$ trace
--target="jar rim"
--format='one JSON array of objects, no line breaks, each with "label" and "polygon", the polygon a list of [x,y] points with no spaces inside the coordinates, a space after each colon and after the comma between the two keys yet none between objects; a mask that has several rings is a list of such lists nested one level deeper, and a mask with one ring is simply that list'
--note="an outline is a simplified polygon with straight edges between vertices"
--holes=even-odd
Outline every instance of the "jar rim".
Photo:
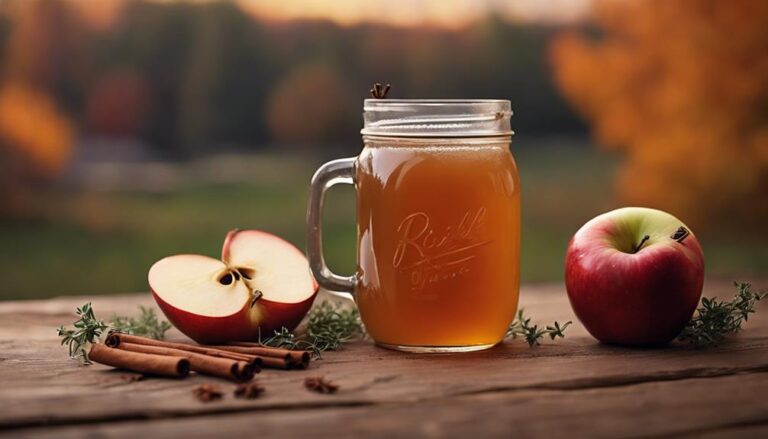
[{"label": "jar rim", "polygon": [[502,99],[365,99],[364,104],[364,125],[361,133],[365,135],[376,135],[396,137],[469,137],[508,136],[513,134],[510,124],[510,118],[512,114],[511,101]]},{"label": "jar rim", "polygon": [[382,107],[413,104],[414,105],[440,105],[463,104],[467,105],[478,104],[497,104],[502,106],[511,107],[511,101],[503,99],[434,99],[428,98],[408,99],[390,98],[382,99],[368,98],[364,100],[364,108],[375,107]]}]

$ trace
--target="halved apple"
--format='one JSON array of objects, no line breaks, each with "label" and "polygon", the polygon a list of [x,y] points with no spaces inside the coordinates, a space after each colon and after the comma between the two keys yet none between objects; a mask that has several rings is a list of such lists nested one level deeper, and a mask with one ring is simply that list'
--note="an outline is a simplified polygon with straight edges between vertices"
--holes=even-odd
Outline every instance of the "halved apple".
[{"label": "halved apple", "polygon": [[258,230],[233,230],[226,235],[222,251],[222,261],[206,256],[185,254],[166,257],[155,263],[149,270],[148,278],[150,287],[159,306],[171,323],[182,332],[197,342],[211,344],[227,342],[256,340],[260,332],[265,338],[282,327],[294,329],[311,307],[319,286],[310,273],[307,260],[303,253],[290,243],[274,235]]}]

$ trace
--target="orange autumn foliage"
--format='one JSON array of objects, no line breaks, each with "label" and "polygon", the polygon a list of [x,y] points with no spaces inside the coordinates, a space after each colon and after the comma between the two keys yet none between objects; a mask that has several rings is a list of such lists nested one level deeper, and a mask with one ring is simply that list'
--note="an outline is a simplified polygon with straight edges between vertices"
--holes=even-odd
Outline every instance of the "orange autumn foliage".
[{"label": "orange autumn foliage", "polygon": [[83,48],[86,43],[85,25],[67,0],[26,0],[19,2],[10,2],[3,11],[11,24],[10,32],[4,40],[2,73],[4,78],[20,81],[38,90],[53,93],[57,86],[67,83],[74,85],[82,83],[87,77],[88,61]]},{"label": "orange autumn foliage", "polygon": [[595,3],[593,32],[569,31],[557,37],[550,48],[556,82],[567,98],[592,125],[598,143],[605,148],[623,151],[626,159],[616,181],[618,194],[629,204],[657,207],[678,215],[693,225],[764,224],[768,219],[768,24],[768,2],[741,0],[608,1]]},{"label": "orange autumn foliage", "polygon": [[44,175],[58,174],[68,164],[72,151],[72,142],[73,132],[69,120],[60,114],[49,97],[21,84],[6,84],[0,90],[0,138],[5,148],[25,157]]},{"label": "orange autumn foliage", "polygon": [[50,180],[61,173],[69,162],[72,154],[73,130],[69,119],[62,115],[48,96],[20,83],[7,83],[0,88],[0,214],[5,214],[28,210],[33,203],[34,186]]},{"label": "orange autumn foliage", "polygon": [[49,185],[66,169],[73,153],[74,132],[73,123],[55,92],[58,85],[78,83],[81,73],[82,60],[79,55],[83,35],[78,21],[64,0],[31,0],[22,2],[10,2],[2,11],[5,18],[11,20],[10,32],[4,40],[2,69],[0,73],[0,215],[26,214],[41,203],[35,203],[35,196],[44,185]]}]

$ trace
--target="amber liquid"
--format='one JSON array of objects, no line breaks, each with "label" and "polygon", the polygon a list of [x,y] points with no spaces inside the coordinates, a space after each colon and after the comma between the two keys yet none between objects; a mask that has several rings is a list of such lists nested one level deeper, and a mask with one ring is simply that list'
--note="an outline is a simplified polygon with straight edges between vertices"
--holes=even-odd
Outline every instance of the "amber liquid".
[{"label": "amber liquid", "polygon": [[519,179],[515,163],[509,149],[509,139],[437,140],[369,139],[358,160],[356,179],[358,198],[358,283],[356,297],[363,321],[374,340],[381,344],[403,347],[472,347],[493,345],[501,340],[516,311],[518,301],[520,224]]}]

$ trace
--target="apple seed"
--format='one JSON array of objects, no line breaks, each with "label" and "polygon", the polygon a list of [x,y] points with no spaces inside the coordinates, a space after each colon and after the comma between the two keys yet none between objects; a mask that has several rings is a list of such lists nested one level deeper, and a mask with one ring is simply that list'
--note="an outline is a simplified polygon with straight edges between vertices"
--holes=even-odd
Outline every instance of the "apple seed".
[{"label": "apple seed", "polygon": [[233,282],[233,278],[232,274],[228,272],[228,273],[223,276],[219,279],[219,282],[224,285],[229,285]]}]

